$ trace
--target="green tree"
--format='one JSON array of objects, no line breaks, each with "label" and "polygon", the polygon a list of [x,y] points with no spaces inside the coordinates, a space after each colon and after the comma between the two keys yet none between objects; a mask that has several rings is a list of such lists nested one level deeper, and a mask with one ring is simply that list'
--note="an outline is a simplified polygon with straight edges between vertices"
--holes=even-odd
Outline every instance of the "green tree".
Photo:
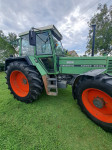
[{"label": "green tree", "polygon": [[15,41],[17,39],[17,35],[16,34],[11,32],[10,34],[9,32],[7,37],[9,42]]},{"label": "green tree", "polygon": [[15,49],[16,49],[19,43],[19,39],[17,39],[17,35],[16,34],[11,32],[12,33],[8,33],[7,39],[9,43],[10,41],[11,46],[12,44]]},{"label": "green tree", "polygon": [[90,55],[91,54],[92,44],[92,40],[93,30],[91,26],[93,25],[91,24],[96,24],[96,28],[95,43],[95,54],[97,54],[99,52],[101,54],[105,53],[103,52],[109,53],[111,51],[112,45],[112,6],[111,6],[108,8],[106,4],[102,5],[103,4],[99,4],[97,9],[98,11],[98,13],[94,15],[91,19],[89,23],[89,29],[90,27],[89,32],[88,38],[87,49],[86,54]]},{"label": "green tree", "polygon": [[12,54],[12,55],[17,53],[15,47],[11,45],[10,41],[11,43],[11,39],[12,40],[16,39],[17,35],[16,37],[14,33],[13,35],[14,35],[13,37],[11,32],[11,35],[9,32],[8,36],[5,36],[2,30],[0,30],[0,62],[4,62],[4,60]]}]

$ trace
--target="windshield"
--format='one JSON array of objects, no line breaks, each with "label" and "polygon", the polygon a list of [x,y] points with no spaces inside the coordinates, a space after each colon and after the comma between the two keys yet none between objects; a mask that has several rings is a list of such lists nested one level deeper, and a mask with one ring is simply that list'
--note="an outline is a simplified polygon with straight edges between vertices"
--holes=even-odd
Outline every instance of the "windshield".
[{"label": "windshield", "polygon": [[62,45],[61,41],[59,41],[53,36],[54,43],[55,47],[56,55],[63,55],[64,54]]},{"label": "windshield", "polygon": [[36,46],[37,54],[39,55],[48,54],[52,54],[51,46],[49,38],[49,34],[46,32],[44,33],[40,33],[36,35]]}]

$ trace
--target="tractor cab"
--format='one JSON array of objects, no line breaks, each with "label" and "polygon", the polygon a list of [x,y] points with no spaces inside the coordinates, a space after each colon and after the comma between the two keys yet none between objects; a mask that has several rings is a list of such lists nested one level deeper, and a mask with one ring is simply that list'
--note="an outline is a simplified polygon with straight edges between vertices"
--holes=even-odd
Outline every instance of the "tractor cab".
[{"label": "tractor cab", "polygon": [[33,28],[28,32],[29,31],[19,34],[21,43],[20,56],[35,56],[36,59],[44,66],[46,70],[50,73],[56,72],[57,70],[56,66],[54,65],[58,56],[63,56],[64,54],[62,45],[61,40],[62,40],[62,36],[59,32],[54,25],[49,25],[51,26],[48,26],[40,28]]}]

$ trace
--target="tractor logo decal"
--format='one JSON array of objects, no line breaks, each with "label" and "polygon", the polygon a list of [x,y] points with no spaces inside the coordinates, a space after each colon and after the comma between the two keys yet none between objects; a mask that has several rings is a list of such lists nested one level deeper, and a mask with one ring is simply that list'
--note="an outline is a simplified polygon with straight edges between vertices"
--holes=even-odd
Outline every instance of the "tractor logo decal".
[{"label": "tractor logo decal", "polygon": [[60,65],[60,67],[96,67],[105,68],[107,66],[105,65],[90,65],[86,64],[88,65],[85,64],[83,65]]}]

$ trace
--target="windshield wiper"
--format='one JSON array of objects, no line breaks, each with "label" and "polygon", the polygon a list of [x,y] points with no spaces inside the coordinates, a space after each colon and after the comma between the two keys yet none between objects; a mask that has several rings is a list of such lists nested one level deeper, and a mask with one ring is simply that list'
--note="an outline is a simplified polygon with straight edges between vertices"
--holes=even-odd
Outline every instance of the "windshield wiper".
[{"label": "windshield wiper", "polygon": [[50,36],[49,34],[48,37],[46,39],[46,41],[45,41],[37,34],[38,37],[46,44],[46,43],[48,40]]},{"label": "windshield wiper", "polygon": [[45,41],[37,34],[38,37],[45,43],[47,42]]},{"label": "windshield wiper", "polygon": [[48,40],[50,36],[48,33],[48,36],[45,42],[45,44]]}]

